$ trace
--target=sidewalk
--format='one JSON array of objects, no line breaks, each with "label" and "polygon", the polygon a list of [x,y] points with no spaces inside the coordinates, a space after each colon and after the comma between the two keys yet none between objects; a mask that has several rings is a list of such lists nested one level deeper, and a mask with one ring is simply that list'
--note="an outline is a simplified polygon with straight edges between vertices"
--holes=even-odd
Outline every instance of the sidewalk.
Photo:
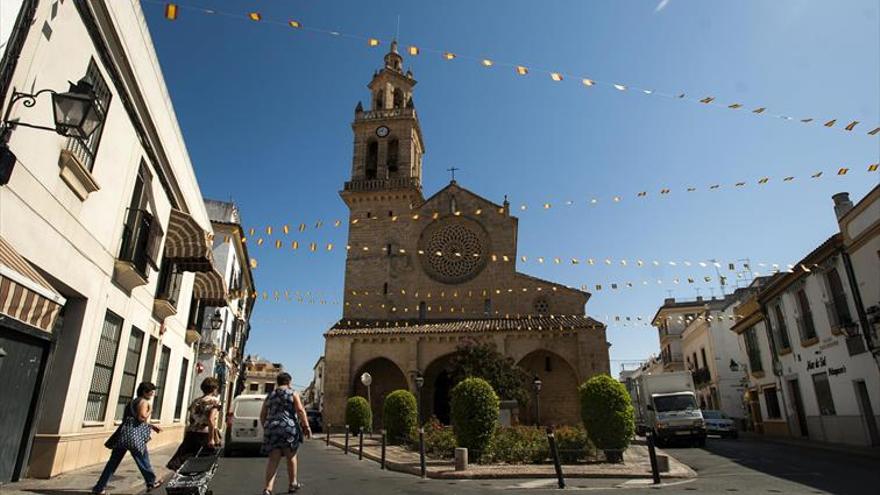
[{"label": "sidewalk", "polygon": [[752,441],[781,444],[801,448],[810,448],[876,459],[880,460],[880,447],[859,446],[846,444],[832,443],[789,437],[784,437],[761,435],[750,432],[740,432],[741,438]]},{"label": "sidewalk", "polygon": [[[437,460],[428,458],[427,463],[427,477],[442,479],[494,479],[517,478],[551,478],[556,476],[553,463],[534,465],[489,464],[485,465],[470,463],[468,469],[463,471],[455,471],[452,460]],[[647,446],[635,444],[624,452],[624,463],[616,464],[607,463],[563,465],[562,470],[566,478],[622,478],[641,479],[652,478]],[[402,447],[388,445],[386,449],[386,469],[417,475],[421,474],[419,454]],[[676,478],[680,479],[696,477],[696,472],[667,453],[657,448],[658,455],[667,455],[669,462],[669,472],[660,473],[663,478]],[[380,463],[381,455],[381,446],[379,438],[369,439],[365,436],[364,441],[363,457]],[[344,435],[331,435],[330,446],[344,449]],[[358,437],[350,437],[349,455],[358,458]],[[322,443],[326,442],[326,437],[316,437]]]},{"label": "sidewalk", "polygon": [[[104,463],[61,474],[51,479],[33,479],[29,478],[0,486],[0,495],[59,495],[88,494],[100,475],[104,467]],[[130,455],[126,457],[110,481],[107,491],[115,495],[135,495],[145,493],[145,483]],[[172,473],[164,467],[176,449],[177,444],[160,447],[150,451],[150,459],[158,478],[166,482]],[[163,489],[153,493],[165,493]],[[107,449],[107,459],[111,451]]]}]

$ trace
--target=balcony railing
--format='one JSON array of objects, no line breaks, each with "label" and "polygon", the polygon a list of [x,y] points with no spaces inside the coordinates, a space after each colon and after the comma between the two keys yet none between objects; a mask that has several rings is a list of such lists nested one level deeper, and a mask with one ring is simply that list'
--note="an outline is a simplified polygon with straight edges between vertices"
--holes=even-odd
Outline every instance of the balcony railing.
[{"label": "balcony railing", "polygon": [[127,220],[124,226],[122,244],[118,260],[131,263],[139,274],[145,279],[147,276],[147,271],[149,260],[149,248],[151,227],[154,220],[152,215],[148,212],[143,210],[136,210],[128,209]]},{"label": "balcony railing", "polygon": [[707,384],[711,382],[711,374],[709,368],[703,368],[692,372],[692,374],[695,386],[698,387]]},{"label": "balcony railing", "polygon": [[420,188],[419,178],[411,177],[405,177],[401,178],[380,179],[362,180],[355,180],[346,182],[344,186],[344,191],[365,191],[382,190],[407,188],[411,187]]},{"label": "balcony railing", "polygon": [[393,108],[391,109],[383,109],[361,112],[356,115],[356,120],[371,120],[392,118],[401,117],[414,117],[416,116],[414,108]]}]

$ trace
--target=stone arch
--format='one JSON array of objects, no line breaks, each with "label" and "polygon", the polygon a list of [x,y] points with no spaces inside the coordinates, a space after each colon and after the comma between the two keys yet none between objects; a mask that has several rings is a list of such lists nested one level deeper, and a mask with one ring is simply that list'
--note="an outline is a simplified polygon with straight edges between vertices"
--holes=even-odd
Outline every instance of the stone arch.
[{"label": "stone arch", "polygon": [[457,352],[452,352],[434,359],[425,369],[423,373],[425,380],[421,396],[422,419],[426,420],[435,415],[443,424],[450,424],[449,392],[453,386],[449,372],[453,358],[457,355]]},{"label": "stone arch", "polygon": [[[539,398],[540,424],[545,425],[574,425],[580,423],[580,409],[577,389],[579,384],[577,375],[574,368],[560,355],[545,349],[537,349],[524,356],[517,364],[522,368],[532,377],[537,376],[542,382],[542,388]],[[535,412],[534,393],[532,391],[530,404],[519,415],[522,424],[535,424]]]},{"label": "stone arch", "polygon": [[377,431],[382,428],[382,415],[385,396],[398,389],[409,389],[406,376],[399,366],[390,359],[383,357],[379,357],[370,360],[360,366],[352,378],[351,396],[361,396],[368,399],[368,390],[361,382],[360,377],[365,372],[369,372],[372,377],[372,383],[370,389],[369,397],[373,414],[373,430]]}]

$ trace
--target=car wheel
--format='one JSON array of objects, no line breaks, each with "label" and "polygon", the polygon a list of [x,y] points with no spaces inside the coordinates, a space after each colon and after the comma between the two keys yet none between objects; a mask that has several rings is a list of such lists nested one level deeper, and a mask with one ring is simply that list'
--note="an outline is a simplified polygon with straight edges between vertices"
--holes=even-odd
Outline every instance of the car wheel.
[{"label": "car wheel", "polygon": [[731,438],[734,439],[738,439],[738,432],[735,432],[731,434]]},{"label": "car wheel", "polygon": [[697,441],[697,446],[701,448],[704,448],[706,445],[706,437],[704,436],[702,437],[700,437]]},{"label": "car wheel", "polygon": [[223,456],[229,458],[234,457],[235,452],[234,451],[231,447],[227,446],[226,445],[223,452]]}]

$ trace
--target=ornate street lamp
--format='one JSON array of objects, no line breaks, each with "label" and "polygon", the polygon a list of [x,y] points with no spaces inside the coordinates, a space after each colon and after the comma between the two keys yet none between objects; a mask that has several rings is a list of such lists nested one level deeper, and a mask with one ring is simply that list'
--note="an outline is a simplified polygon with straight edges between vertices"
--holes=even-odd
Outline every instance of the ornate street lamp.
[{"label": "ornate street lamp", "polygon": [[223,320],[222,315],[219,309],[216,309],[213,316],[210,320],[211,328],[216,331],[221,329],[223,325]]},{"label": "ornate street lamp", "polygon": [[[6,134],[11,126],[22,126],[45,130],[54,131],[61,135],[86,139],[96,130],[103,120],[102,111],[98,108],[97,98],[92,84],[82,78],[78,83],[70,83],[69,91],[61,93],[51,89],[44,89],[32,94],[19,92],[14,92],[0,124],[0,135]],[[45,93],[50,93],[52,97],[55,126],[54,128],[18,121],[10,122],[9,119],[12,108],[18,101],[22,101],[23,106],[30,108],[36,104],[36,98]]]},{"label": "ornate street lamp", "polygon": [[541,389],[543,384],[539,377],[536,375],[533,380],[532,384],[535,392],[535,411],[536,425],[540,425],[540,416],[539,397]]}]

